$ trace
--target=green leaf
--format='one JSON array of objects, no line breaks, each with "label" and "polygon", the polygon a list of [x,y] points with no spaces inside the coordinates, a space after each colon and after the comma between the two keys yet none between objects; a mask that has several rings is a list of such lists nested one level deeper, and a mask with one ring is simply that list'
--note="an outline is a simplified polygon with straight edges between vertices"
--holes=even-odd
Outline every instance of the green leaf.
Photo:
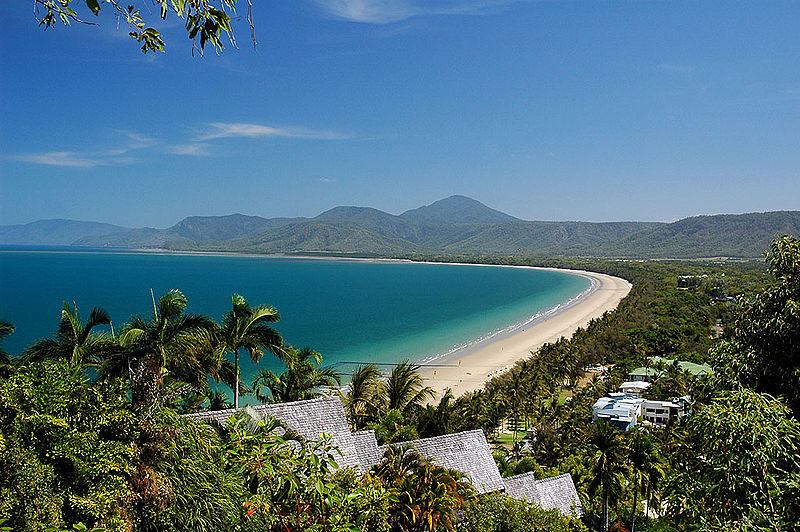
[{"label": "green leaf", "polygon": [[98,1],[99,0],[86,0],[87,7],[93,12],[96,17],[99,14],[100,8]]}]

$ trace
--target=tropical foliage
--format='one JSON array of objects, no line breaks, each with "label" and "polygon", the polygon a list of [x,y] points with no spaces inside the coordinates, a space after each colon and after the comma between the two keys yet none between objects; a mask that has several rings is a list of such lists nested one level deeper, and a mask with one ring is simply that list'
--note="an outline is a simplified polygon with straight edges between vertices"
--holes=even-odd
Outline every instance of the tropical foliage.
[{"label": "tropical foliage", "polygon": [[233,382],[231,386],[234,394],[234,407],[239,408],[240,378],[239,353],[242,348],[248,352],[253,363],[257,363],[263,355],[265,349],[271,351],[279,357],[284,353],[282,349],[283,340],[279,333],[268,324],[279,321],[279,312],[273,307],[262,304],[252,309],[242,295],[234,294],[232,298],[232,310],[225,314],[222,321],[222,329],[221,333],[224,340],[223,348],[226,353],[232,352],[235,358]]},{"label": "tropical foliage", "polygon": [[530,504],[499,494],[493,494],[482,498],[469,501],[464,508],[463,520],[459,522],[456,528],[459,532],[583,532],[588,530],[584,524],[577,518],[565,516],[557,510],[546,511],[535,505]]},{"label": "tropical foliage", "polygon": [[[74,305],[64,304],[55,338],[39,341],[17,357],[0,351],[0,525],[16,530],[57,530],[99,527],[108,530],[322,530],[405,531],[628,530],[634,531],[798,530],[800,510],[800,428],[798,417],[800,245],[795,237],[776,239],[767,255],[767,267],[744,263],[612,263],[559,259],[550,265],[584,267],[629,278],[635,287],[619,307],[565,339],[546,345],[478,391],[457,398],[446,392],[437,402],[412,363],[400,363],[385,375],[374,366],[356,368],[341,395],[353,429],[371,428],[388,446],[381,462],[368,474],[337,467],[338,451],[327,442],[306,441],[243,412],[223,426],[197,423],[178,412],[225,407],[230,396],[210,384],[221,379],[237,390],[236,354],[243,348],[255,362],[268,351],[287,366],[282,374],[262,372],[252,387],[263,401],[307,399],[340,382],[315,350],[291,348],[272,327],[278,312],[233,296],[233,310],[218,324],[211,318],[187,312],[186,297],[174,290],[155,300],[152,315],[132,317],[115,335],[106,312],[95,308],[84,322]],[[531,471],[537,479],[570,472],[587,515],[580,520],[499,495],[476,495],[462,474],[442,468],[398,441],[480,427],[497,443],[496,461],[505,476]],[[654,355],[714,364],[714,375],[699,380],[666,363],[649,393],[660,399],[689,392],[694,399],[690,416],[663,426],[620,432],[608,425],[591,423],[591,406],[597,398],[615,389],[630,370]],[[14,331],[10,322],[0,322],[0,340]],[[700,281],[677,286],[684,274]],[[601,364],[608,369],[603,376],[591,368]]]},{"label": "tropical foliage", "polygon": [[267,369],[262,369],[254,381],[253,386],[257,399],[262,402],[286,402],[303,400],[318,397],[322,394],[321,387],[332,387],[340,384],[340,378],[333,368],[320,368],[319,364],[323,361],[321,355],[309,348],[296,349],[288,345],[282,352],[282,361],[286,364],[286,369],[282,374],[278,375]]},{"label": "tropical foliage", "polygon": [[392,495],[391,520],[392,529],[402,531],[453,530],[457,521],[457,513],[465,502],[473,494],[473,489],[463,473],[438,466],[429,459],[420,455],[414,448],[406,444],[400,444],[386,448],[382,462],[373,468],[375,475],[387,485]]},{"label": "tropical foliage", "polygon": [[699,524],[704,530],[787,530],[796,525],[800,509],[800,423],[791,417],[788,407],[770,396],[749,390],[723,392],[688,422],[688,436],[677,454],[675,473],[670,482],[668,500],[672,514],[679,522]]},{"label": "tropical foliage", "polygon": [[119,346],[108,333],[91,332],[97,326],[110,324],[110,318],[108,312],[100,307],[93,308],[86,322],[82,324],[76,305],[70,306],[64,301],[58,329],[55,334],[56,339],[43,339],[33,344],[28,350],[28,357],[32,360],[63,358],[67,360],[71,366],[88,367],[97,367]]}]

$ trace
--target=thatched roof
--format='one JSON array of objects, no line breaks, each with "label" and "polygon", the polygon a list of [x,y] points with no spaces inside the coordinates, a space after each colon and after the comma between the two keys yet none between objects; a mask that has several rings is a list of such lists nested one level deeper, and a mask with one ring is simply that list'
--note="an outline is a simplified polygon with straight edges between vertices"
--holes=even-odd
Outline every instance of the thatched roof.
[{"label": "thatched roof", "polygon": [[374,430],[366,430],[352,433],[354,442],[359,458],[359,460],[363,470],[368,470],[371,466],[376,464],[381,461],[382,454],[378,447]]},{"label": "thatched roof", "polygon": [[[468,475],[473,485],[478,493],[483,493],[503,490],[504,485],[484,434],[480,429],[410,441],[402,443],[412,445],[421,455],[432,459],[439,465],[462,472]],[[379,448],[381,456],[386,447]]]},{"label": "thatched roof", "polygon": [[582,516],[584,512],[574,484],[570,475],[566,474],[539,480],[535,479],[532,472],[522,474],[502,479],[505,486],[506,494],[514,498],[534,503],[547,510],[557,509],[566,515]]},{"label": "thatched roof", "polygon": [[[323,434],[331,435],[330,444],[337,447],[342,454],[342,457],[334,456],[341,467],[349,466],[354,467],[362,471],[366,471],[370,467],[362,468],[358,450],[355,443],[356,439],[350,432],[349,427],[341,401],[335,395],[321,398],[293,402],[259,405],[251,407],[260,415],[278,420],[292,430],[298,433],[308,440],[320,440]],[[203,412],[192,414],[187,414],[185,417],[201,421],[213,421],[224,424],[234,413],[235,409],[226,410]]]}]

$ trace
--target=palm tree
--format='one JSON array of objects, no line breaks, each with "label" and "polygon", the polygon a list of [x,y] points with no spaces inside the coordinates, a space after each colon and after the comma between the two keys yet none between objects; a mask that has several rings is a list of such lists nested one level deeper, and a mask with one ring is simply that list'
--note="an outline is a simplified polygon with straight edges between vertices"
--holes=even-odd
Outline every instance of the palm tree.
[{"label": "palm tree", "polygon": [[424,381],[418,370],[419,366],[415,365],[408,361],[403,361],[396,365],[392,370],[387,381],[384,383],[383,390],[386,400],[386,407],[390,410],[396,409],[407,413],[411,413],[424,405],[428,400],[433,398],[435,393],[431,387],[423,386]]},{"label": "palm tree", "polygon": [[421,456],[409,443],[386,447],[381,463],[373,467],[372,471],[393,493],[393,529],[408,530],[454,530],[457,512],[465,500],[473,494],[473,489],[465,474],[436,465],[430,459]]},{"label": "palm tree", "polygon": [[455,428],[456,421],[454,404],[456,399],[450,388],[448,388],[436,406],[428,405],[419,413],[417,421],[418,432],[420,437],[424,438],[446,434],[453,432]]},{"label": "palm tree", "polygon": [[353,370],[344,400],[346,412],[355,431],[364,429],[370,421],[376,421],[377,413],[380,409],[380,385],[382,374],[375,364],[369,364],[362,366],[358,366]]},{"label": "palm tree", "polygon": [[515,368],[511,373],[511,380],[508,384],[507,389],[513,418],[512,439],[512,445],[516,446],[518,427],[519,429],[519,418],[520,406],[523,401],[522,396],[524,395],[523,384],[523,379],[524,377],[522,368]]},{"label": "palm tree", "polygon": [[111,324],[108,312],[100,307],[94,307],[85,323],[81,322],[77,307],[73,302],[72,308],[64,301],[58,329],[55,333],[56,339],[46,339],[38,341],[28,348],[26,357],[30,360],[35,361],[62,358],[66,359],[72,367],[98,367],[114,350],[118,351],[119,345],[109,333],[91,332],[95,326]]},{"label": "palm tree", "polygon": [[221,410],[227,409],[233,406],[230,402],[227,394],[220,390],[210,390],[206,396],[209,402],[208,410],[212,411]]},{"label": "palm tree", "polygon": [[637,498],[640,493],[644,495],[649,492],[650,486],[665,474],[656,446],[649,434],[637,430],[630,434],[628,445],[628,460],[630,464],[634,490],[633,506],[630,532],[635,532]]},{"label": "palm tree", "polygon": [[455,408],[459,414],[463,422],[466,423],[465,428],[480,428],[487,432],[491,431],[494,427],[489,416],[486,396],[488,393],[481,389],[475,392],[469,392],[459,397],[456,401]]},{"label": "palm tree", "polygon": [[592,480],[589,486],[589,491],[593,496],[599,487],[602,492],[602,507],[603,531],[608,530],[609,516],[609,497],[618,490],[620,477],[623,467],[623,444],[619,432],[612,425],[602,422],[597,422],[592,428],[589,437],[589,443],[595,450],[593,455],[591,472]]},{"label": "palm tree", "polygon": [[421,456],[411,444],[404,443],[396,445],[387,446],[384,451],[383,459],[380,463],[372,467],[372,473],[379,478],[387,485],[398,485],[407,477],[422,467],[426,459]]},{"label": "palm tree", "polygon": [[[7,376],[13,372],[14,364],[8,353],[0,346],[0,376]],[[8,336],[13,333],[15,329],[14,325],[9,322],[4,320],[0,320],[0,342]]]},{"label": "palm tree", "polygon": [[274,307],[261,305],[251,308],[244,297],[237,294],[232,294],[232,310],[225,314],[222,321],[222,334],[224,341],[224,349],[226,353],[234,353],[235,374],[232,387],[234,396],[234,408],[239,408],[239,384],[241,380],[240,376],[239,353],[241,349],[247,350],[253,363],[257,363],[262,356],[265,349],[271,351],[281,358],[283,354],[282,350],[283,342],[281,335],[267,323],[280,321],[279,313]]},{"label": "palm tree", "polygon": [[[340,377],[333,368],[319,368],[322,358],[321,354],[307,347],[299,351],[290,346],[283,350],[283,360],[288,368],[280,376],[267,369],[261,370],[252,385],[259,401],[286,402],[315,398],[321,395],[319,388],[325,386],[332,387],[340,384]],[[269,396],[263,393],[264,387],[270,392]]]},{"label": "palm tree", "polygon": [[183,314],[187,304],[187,298],[178,290],[174,289],[161,296],[154,306],[154,314],[148,319],[136,315],[126,324],[120,337],[120,342],[126,351],[103,366],[103,373],[107,375],[127,375],[131,382],[134,405],[153,404],[166,376],[204,390],[208,385],[208,375],[218,377],[221,366],[218,354],[219,327],[210,317],[196,314]]}]

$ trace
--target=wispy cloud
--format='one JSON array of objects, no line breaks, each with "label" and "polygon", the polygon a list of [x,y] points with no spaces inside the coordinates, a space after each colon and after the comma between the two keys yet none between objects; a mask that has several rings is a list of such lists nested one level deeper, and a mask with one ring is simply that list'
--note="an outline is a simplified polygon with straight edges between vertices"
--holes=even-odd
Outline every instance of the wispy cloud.
[{"label": "wispy cloud", "polygon": [[228,123],[216,122],[208,124],[211,129],[197,138],[196,140],[203,141],[222,138],[243,137],[249,138],[268,137],[298,138],[303,139],[334,140],[348,139],[351,135],[335,132],[314,130],[297,127],[276,127],[258,124],[242,123]]},{"label": "wispy cloud", "polygon": [[319,179],[320,182],[325,183],[333,183],[337,182],[337,180],[333,178],[321,177]]},{"label": "wispy cloud", "polygon": [[30,163],[54,166],[88,168],[100,166],[108,166],[109,163],[100,158],[95,158],[87,154],[82,154],[78,152],[66,151],[55,151],[51,152],[22,154],[11,157],[17,160]]},{"label": "wispy cloud", "polygon": [[127,149],[138,149],[152,146],[157,143],[157,139],[145,135],[135,131],[127,130],[115,130],[115,132],[127,138],[128,140]]},{"label": "wispy cloud", "polygon": [[169,146],[165,148],[166,152],[174,155],[197,156],[204,156],[209,155],[209,147],[207,144],[199,143],[191,143],[187,144],[178,144]]},{"label": "wispy cloud", "polygon": [[111,150],[107,152],[97,152],[85,153],[73,151],[57,151],[11,155],[10,159],[36,164],[65,167],[80,168],[88,168],[108,166],[124,166],[134,164],[138,162],[137,158],[129,156],[123,156],[127,151],[115,150]]},{"label": "wispy cloud", "polygon": [[114,130],[118,136],[116,145],[94,151],[60,150],[32,153],[27,153],[5,156],[9,159],[35,164],[79,168],[89,168],[107,166],[121,166],[134,164],[146,159],[146,155],[167,154],[182,156],[207,156],[213,154],[213,146],[208,142],[215,139],[230,138],[258,138],[265,137],[328,140],[352,139],[352,135],[331,131],[316,130],[299,127],[276,127],[258,124],[216,122],[205,125],[206,132],[193,138],[165,140],[128,130]]},{"label": "wispy cloud", "polygon": [[489,13],[499,7],[533,0],[390,0],[389,0],[314,0],[315,4],[324,12],[331,16],[354,22],[378,24],[385,24],[397,22],[415,17],[437,15],[480,15]]}]

